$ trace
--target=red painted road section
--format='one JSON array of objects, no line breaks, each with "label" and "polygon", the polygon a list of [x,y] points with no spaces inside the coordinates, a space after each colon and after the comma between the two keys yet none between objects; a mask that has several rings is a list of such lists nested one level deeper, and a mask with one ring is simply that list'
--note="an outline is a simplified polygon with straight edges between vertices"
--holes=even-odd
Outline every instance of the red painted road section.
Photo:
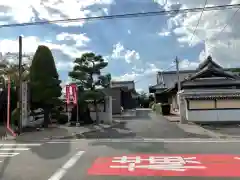
[{"label": "red painted road section", "polygon": [[109,176],[107,175],[124,176],[184,176],[207,177],[240,177],[240,155],[212,154],[213,155],[199,154],[135,154],[131,155],[126,155],[115,157],[103,157],[99,158],[94,162],[92,166],[88,171],[88,175],[102,175]]}]

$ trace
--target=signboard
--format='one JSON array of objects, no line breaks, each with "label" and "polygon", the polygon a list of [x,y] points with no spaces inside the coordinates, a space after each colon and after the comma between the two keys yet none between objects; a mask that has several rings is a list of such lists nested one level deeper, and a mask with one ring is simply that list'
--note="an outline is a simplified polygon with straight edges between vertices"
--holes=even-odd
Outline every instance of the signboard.
[{"label": "signboard", "polygon": [[66,103],[69,104],[72,99],[73,103],[73,104],[77,104],[77,97],[78,99],[77,94],[77,88],[76,84],[72,84],[70,85],[66,85]]},{"label": "signboard", "polygon": [[23,82],[22,85],[22,104],[21,108],[22,108],[21,112],[22,114],[21,113],[22,119],[22,126],[24,127],[27,125],[28,121],[28,86],[27,82]]},{"label": "signboard", "polygon": [[102,157],[97,159],[92,166],[88,171],[88,174],[91,175],[128,176],[178,176],[213,177],[240,177],[240,156],[235,155],[217,154],[165,154],[137,154],[135,155],[126,155],[115,157]]}]

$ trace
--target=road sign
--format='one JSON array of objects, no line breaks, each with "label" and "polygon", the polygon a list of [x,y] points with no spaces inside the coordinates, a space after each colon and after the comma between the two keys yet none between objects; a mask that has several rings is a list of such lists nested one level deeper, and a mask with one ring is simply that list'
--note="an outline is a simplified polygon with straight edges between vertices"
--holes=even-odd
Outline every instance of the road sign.
[{"label": "road sign", "polygon": [[138,154],[134,155],[126,155],[115,157],[102,157],[97,159],[92,166],[88,171],[89,175],[105,175],[113,176],[111,175],[120,176],[182,176],[205,177],[240,177],[240,157],[236,155],[215,154],[209,155],[211,154]]}]

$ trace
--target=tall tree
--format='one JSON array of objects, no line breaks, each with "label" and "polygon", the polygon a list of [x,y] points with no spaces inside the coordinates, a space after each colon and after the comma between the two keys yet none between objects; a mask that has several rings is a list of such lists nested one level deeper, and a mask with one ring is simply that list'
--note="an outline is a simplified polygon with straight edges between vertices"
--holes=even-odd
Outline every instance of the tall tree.
[{"label": "tall tree", "polygon": [[61,81],[59,80],[59,76],[57,72],[54,60],[52,53],[48,47],[47,46],[39,45],[34,55],[32,63],[30,68],[30,72],[29,77],[30,81],[31,99],[32,103],[44,109],[44,127],[47,127],[49,123],[49,114],[52,108],[59,104],[60,102],[59,98],[61,95],[61,90],[62,90],[60,85]]},{"label": "tall tree", "polygon": [[96,121],[99,122],[99,114],[97,106],[98,102],[104,98],[104,94],[103,93],[100,89],[102,88],[106,88],[110,86],[111,76],[110,74],[102,75],[101,70],[105,68],[108,64],[100,55],[95,55],[94,53],[90,52],[91,53],[87,53],[83,54],[80,58],[78,58],[74,61],[75,65],[73,69],[73,71],[69,72],[69,76],[78,84],[78,86],[82,87],[84,91],[81,94],[81,100],[93,100],[96,113]]}]

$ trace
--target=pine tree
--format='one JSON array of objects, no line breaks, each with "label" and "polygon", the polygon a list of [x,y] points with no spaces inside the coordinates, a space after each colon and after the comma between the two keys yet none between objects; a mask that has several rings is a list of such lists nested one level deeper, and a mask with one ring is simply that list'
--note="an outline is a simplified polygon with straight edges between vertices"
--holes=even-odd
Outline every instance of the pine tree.
[{"label": "pine tree", "polygon": [[[87,53],[83,54],[80,58],[78,58],[74,61],[75,65],[72,72],[69,72],[69,76],[74,80],[79,87],[82,87],[83,91],[83,92],[79,93],[79,99],[83,101],[88,100],[93,100],[96,113],[96,121],[99,122],[99,117],[97,105],[99,101],[103,100],[105,95],[104,94],[101,90],[101,88],[105,88],[110,86],[111,76],[110,74],[102,75],[101,70],[105,68],[108,64],[100,55],[95,55],[94,53],[90,52],[91,53]],[[96,80],[94,80],[94,76],[96,76]]]},{"label": "pine tree", "polygon": [[30,68],[30,72],[29,77],[30,81],[31,99],[33,105],[34,103],[37,107],[45,109],[44,110],[44,127],[47,127],[49,123],[49,114],[52,108],[59,104],[60,102],[59,98],[61,95],[61,87],[60,85],[61,81],[59,80],[59,76],[57,72],[53,56],[49,48],[45,46],[41,45],[37,48],[37,49],[33,58],[32,64]]}]

